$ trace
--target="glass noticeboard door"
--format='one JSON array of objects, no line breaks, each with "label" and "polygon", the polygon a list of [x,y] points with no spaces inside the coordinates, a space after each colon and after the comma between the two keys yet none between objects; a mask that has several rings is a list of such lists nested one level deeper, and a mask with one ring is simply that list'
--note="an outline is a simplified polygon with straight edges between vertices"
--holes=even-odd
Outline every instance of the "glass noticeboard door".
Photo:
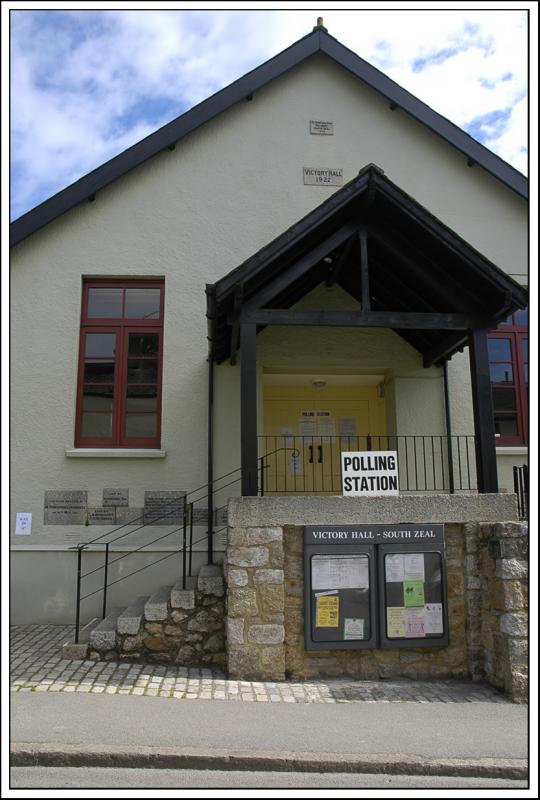
[{"label": "glass noticeboard door", "polygon": [[378,560],[381,619],[381,644],[386,647],[411,647],[441,645],[448,644],[448,626],[446,596],[446,572],[444,552],[429,544],[418,544],[413,547],[395,544],[379,546]]},{"label": "glass noticeboard door", "polygon": [[375,601],[375,563],[373,546],[356,547],[353,553],[336,553],[336,549],[330,546],[318,546],[316,552],[306,552],[306,584],[309,588],[306,594],[306,620],[309,626],[310,649],[342,649],[345,641],[347,648],[372,648],[376,646]]}]

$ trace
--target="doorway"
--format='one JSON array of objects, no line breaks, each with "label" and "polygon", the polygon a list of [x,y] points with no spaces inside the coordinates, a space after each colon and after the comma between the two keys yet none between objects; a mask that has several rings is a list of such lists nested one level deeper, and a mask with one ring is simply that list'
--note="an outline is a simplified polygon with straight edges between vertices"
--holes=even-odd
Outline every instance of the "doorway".
[{"label": "doorway", "polygon": [[259,444],[260,463],[264,477],[263,485],[265,493],[310,494],[341,494],[341,451],[346,450],[378,449],[377,442],[386,432],[386,419],[384,395],[384,375],[332,374],[287,374],[265,373],[263,377],[263,435]]}]

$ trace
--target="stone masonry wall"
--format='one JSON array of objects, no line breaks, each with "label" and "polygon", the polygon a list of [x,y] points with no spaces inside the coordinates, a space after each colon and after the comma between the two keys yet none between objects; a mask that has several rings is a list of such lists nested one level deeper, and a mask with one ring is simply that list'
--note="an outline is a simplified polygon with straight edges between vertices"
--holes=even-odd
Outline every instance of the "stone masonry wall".
[{"label": "stone masonry wall", "polygon": [[466,578],[467,632],[470,674],[474,678],[485,678],[493,685],[505,691],[516,702],[526,702],[528,689],[528,527],[525,523],[508,522],[504,523],[473,525],[467,526],[466,537]]},{"label": "stone masonry wall", "polygon": [[284,616],[285,608],[283,532],[281,528],[250,527],[230,529],[227,549],[225,575],[227,587],[227,651],[229,676],[233,678],[282,680],[285,676],[285,639]]},{"label": "stone masonry wall", "polygon": [[[230,677],[274,680],[325,677],[353,677],[359,679],[469,677],[478,680],[485,679],[506,692],[518,703],[527,698],[528,528],[524,523],[445,522],[448,599],[449,645],[429,648],[409,648],[331,651],[304,651],[304,594],[303,529],[301,525],[275,524],[276,511],[271,527],[233,524],[230,528],[226,562],[227,604],[227,661]],[[256,520],[255,505],[241,512],[246,521]]]}]

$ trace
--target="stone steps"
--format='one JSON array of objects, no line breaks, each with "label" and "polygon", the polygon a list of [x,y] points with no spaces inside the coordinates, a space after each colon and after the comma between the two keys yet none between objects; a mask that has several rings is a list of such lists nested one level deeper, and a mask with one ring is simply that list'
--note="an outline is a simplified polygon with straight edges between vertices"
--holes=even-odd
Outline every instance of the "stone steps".
[{"label": "stone steps", "polygon": [[149,600],[149,596],[140,596],[134,603],[123,611],[118,618],[117,625],[117,633],[120,634],[134,635],[138,634],[143,623],[145,605]]},{"label": "stone steps", "polygon": [[63,644],[62,653],[63,651],[63,658],[71,660],[83,660],[87,658],[90,634],[100,622],[99,618],[95,617],[82,628],[79,632],[79,639],[78,643],[72,642],[67,642]]},{"label": "stone steps", "polygon": [[118,618],[126,608],[114,608],[109,613],[90,633],[89,641],[89,645],[92,649],[100,651],[108,651],[115,649],[117,641],[117,624]]},{"label": "stone steps", "polygon": [[224,579],[221,565],[202,566],[198,576],[186,578],[185,589],[182,580],[173,585],[162,586],[150,596],[139,596],[127,607],[113,608],[104,620],[95,619],[80,634],[81,645],[64,645],[64,657],[72,659],[79,658],[130,660],[170,663],[194,663],[219,664],[225,663],[219,654],[224,652]]}]

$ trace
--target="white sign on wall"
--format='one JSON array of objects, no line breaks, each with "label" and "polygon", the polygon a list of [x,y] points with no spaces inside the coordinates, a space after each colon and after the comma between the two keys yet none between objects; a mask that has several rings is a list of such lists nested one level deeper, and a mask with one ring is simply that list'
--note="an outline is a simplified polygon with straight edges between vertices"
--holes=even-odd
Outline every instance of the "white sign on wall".
[{"label": "white sign on wall", "polygon": [[17,511],[16,516],[15,535],[31,535],[32,519],[32,513],[18,512]]},{"label": "white sign on wall", "polygon": [[397,451],[356,451],[354,452],[342,452],[342,495],[347,496],[366,496],[399,495]]}]

